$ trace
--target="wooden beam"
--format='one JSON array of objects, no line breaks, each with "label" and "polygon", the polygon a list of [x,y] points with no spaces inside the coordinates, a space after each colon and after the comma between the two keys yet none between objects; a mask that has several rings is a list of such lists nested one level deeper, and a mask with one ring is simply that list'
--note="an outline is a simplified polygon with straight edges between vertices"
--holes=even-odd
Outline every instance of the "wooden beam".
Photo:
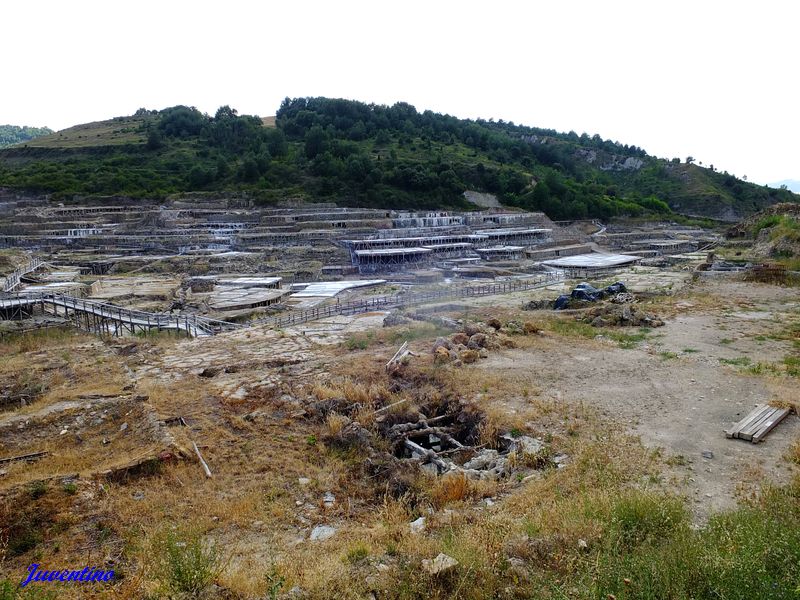
[{"label": "wooden beam", "polygon": [[753,436],[751,441],[754,443],[758,443],[764,439],[768,433],[782,421],[791,411],[787,408],[782,409],[777,409],[773,415],[768,421],[764,422],[757,432]]},{"label": "wooden beam", "polygon": [[194,449],[199,460],[202,466],[207,478],[211,478],[212,474],[207,464],[203,458],[200,452],[196,443],[192,442]]},{"label": "wooden beam", "polygon": [[736,423],[728,430],[726,430],[726,437],[733,438],[738,437],[739,432],[749,426],[752,422],[760,417],[767,405],[763,404],[757,404],[745,417]]},{"label": "wooden beam", "polygon": [[771,418],[774,413],[778,410],[768,406],[762,412],[760,416],[744,429],[740,431],[738,437],[749,441],[752,440],[753,434],[757,432],[761,425]]},{"label": "wooden beam", "polygon": [[44,457],[50,453],[47,451],[37,452],[28,454],[10,457],[0,459],[0,464],[2,464],[19,461],[26,460],[35,460]]},{"label": "wooden beam", "polygon": [[413,454],[420,454],[424,460],[428,460],[446,472],[449,469],[448,465],[432,450],[427,449],[407,439],[403,441],[405,447],[412,451]]}]

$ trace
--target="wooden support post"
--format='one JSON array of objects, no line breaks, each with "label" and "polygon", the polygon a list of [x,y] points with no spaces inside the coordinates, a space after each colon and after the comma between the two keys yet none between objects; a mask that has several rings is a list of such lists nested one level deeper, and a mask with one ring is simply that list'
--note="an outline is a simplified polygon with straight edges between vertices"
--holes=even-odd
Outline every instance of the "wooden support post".
[{"label": "wooden support post", "polygon": [[196,443],[192,441],[193,447],[200,462],[207,478],[211,478],[212,474],[207,464],[203,458]]}]

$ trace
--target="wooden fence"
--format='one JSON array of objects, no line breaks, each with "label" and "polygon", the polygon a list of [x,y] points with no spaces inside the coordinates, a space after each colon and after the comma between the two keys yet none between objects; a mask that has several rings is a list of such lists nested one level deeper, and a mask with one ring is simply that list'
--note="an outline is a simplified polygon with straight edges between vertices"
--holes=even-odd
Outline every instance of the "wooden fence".
[{"label": "wooden fence", "polygon": [[34,256],[27,264],[17,268],[17,269],[3,279],[2,288],[2,292],[10,292],[19,285],[22,276],[33,271],[34,271],[44,264],[44,261]]},{"label": "wooden fence", "polygon": [[94,333],[118,336],[126,332],[132,334],[154,330],[174,330],[183,331],[192,337],[215,334],[225,330],[238,328],[240,325],[188,314],[151,313],[117,306],[101,302],[77,298],[61,294],[35,293],[4,294],[0,299],[0,309],[7,318],[19,318],[26,312],[36,309],[69,319],[79,328]]},{"label": "wooden fence", "polygon": [[294,311],[256,321],[278,328],[296,325],[311,321],[339,315],[349,315],[400,307],[424,304],[436,301],[504,294],[534,289],[557,282],[562,278],[557,273],[549,273],[530,279],[488,284],[459,288],[400,293],[348,302],[332,304]]}]

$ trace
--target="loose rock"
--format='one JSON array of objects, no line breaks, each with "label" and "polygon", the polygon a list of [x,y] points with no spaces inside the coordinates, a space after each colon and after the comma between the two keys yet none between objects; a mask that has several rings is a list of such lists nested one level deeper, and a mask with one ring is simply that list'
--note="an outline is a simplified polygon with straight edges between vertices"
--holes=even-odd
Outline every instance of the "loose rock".
[{"label": "loose rock", "polygon": [[426,521],[425,517],[420,517],[409,524],[411,533],[416,534],[422,533],[426,528]]},{"label": "loose rock", "polygon": [[457,560],[443,553],[441,553],[433,559],[425,559],[422,561],[423,569],[430,574],[437,575],[448,572],[453,569],[459,564]]},{"label": "loose rock", "polygon": [[310,535],[310,541],[324,541],[331,538],[336,533],[336,529],[334,527],[326,525],[320,525],[313,528]]}]

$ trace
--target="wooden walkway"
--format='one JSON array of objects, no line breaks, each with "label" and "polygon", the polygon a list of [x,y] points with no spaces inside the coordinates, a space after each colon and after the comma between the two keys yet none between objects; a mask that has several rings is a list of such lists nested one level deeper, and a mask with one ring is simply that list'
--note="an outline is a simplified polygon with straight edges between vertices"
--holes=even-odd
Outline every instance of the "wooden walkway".
[{"label": "wooden walkway", "polygon": [[26,274],[36,270],[45,264],[44,261],[39,258],[34,257],[25,265],[18,268],[13,272],[4,278],[2,284],[2,292],[11,292],[19,285],[22,277]]},{"label": "wooden walkway", "polygon": [[240,325],[193,315],[177,315],[161,313],[152,313],[119,307],[115,305],[58,294],[36,293],[19,293],[0,296],[0,313],[5,319],[18,318],[38,308],[43,312],[66,318],[79,328],[94,333],[116,336],[152,331],[182,331],[192,337],[213,335],[222,331],[238,328]]},{"label": "wooden walkway", "polygon": [[311,321],[339,315],[350,315],[380,310],[425,304],[438,301],[512,293],[534,289],[546,286],[562,280],[562,275],[555,273],[549,273],[529,279],[459,288],[437,290],[413,293],[401,293],[349,302],[333,304],[291,312],[258,320],[253,323],[265,324],[278,328],[296,325]]},{"label": "wooden walkway", "polygon": [[[239,328],[243,325],[188,314],[178,315],[140,311],[121,307],[106,303],[53,293],[9,293],[0,294],[0,319],[23,318],[35,310],[66,318],[77,327],[92,333],[116,336],[153,331],[181,331],[192,337],[210,336],[225,331]],[[536,277],[506,282],[419,292],[407,292],[299,310],[254,321],[248,325],[265,324],[275,329],[339,315],[349,315],[455,299],[514,293],[543,287],[563,279],[559,273],[547,273]],[[35,258],[30,264],[6,278],[6,286],[17,287],[20,277],[45,263]]]}]

